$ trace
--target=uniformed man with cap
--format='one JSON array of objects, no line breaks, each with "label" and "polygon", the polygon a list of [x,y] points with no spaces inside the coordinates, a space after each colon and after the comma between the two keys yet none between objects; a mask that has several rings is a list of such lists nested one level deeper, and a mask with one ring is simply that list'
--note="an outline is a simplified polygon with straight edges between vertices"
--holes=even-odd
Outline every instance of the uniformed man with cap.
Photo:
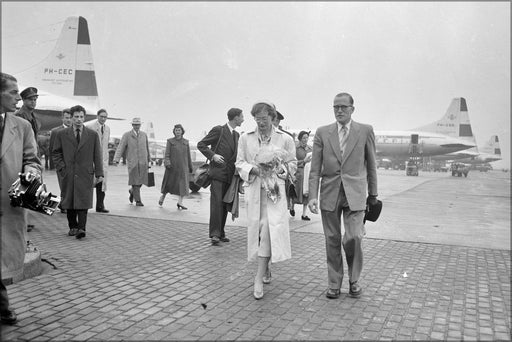
[{"label": "uniformed man with cap", "polygon": [[41,125],[40,121],[35,117],[34,113],[37,103],[38,95],[39,97],[37,88],[33,87],[28,87],[20,93],[23,103],[21,108],[15,112],[15,115],[23,118],[30,122],[35,136],[37,141],[38,132]]},{"label": "uniformed man with cap", "polygon": [[276,113],[277,115],[273,120],[273,124],[275,128],[287,134],[293,138],[295,141],[293,134],[283,129],[283,128],[280,124],[281,121],[284,120],[284,116],[278,111],[276,109]]}]

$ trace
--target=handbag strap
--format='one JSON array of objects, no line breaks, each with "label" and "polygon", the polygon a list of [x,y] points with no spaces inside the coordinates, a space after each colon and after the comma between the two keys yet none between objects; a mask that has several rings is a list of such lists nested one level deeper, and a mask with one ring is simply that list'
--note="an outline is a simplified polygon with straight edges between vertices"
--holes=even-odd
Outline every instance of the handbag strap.
[{"label": "handbag strap", "polygon": [[[223,128],[223,126],[221,126],[221,129],[219,138],[216,145],[215,149],[213,150],[214,154],[216,154],[218,147],[222,138]],[[212,157],[213,159],[213,156]]]}]

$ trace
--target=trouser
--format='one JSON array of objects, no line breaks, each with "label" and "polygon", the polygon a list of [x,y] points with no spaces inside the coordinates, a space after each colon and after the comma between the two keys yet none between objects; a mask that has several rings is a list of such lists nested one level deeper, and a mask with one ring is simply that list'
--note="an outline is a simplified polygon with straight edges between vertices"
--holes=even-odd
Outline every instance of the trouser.
[{"label": "trouser", "polygon": [[[336,207],[334,211],[321,210],[322,221],[326,244],[326,248],[328,272],[328,286],[332,289],[340,289],[344,273],[343,266],[343,259],[341,247],[343,244],[348,267],[349,282],[353,283],[359,280],[363,265],[363,259],[362,240],[365,234],[365,230],[363,222],[365,210],[357,211],[351,211],[342,186],[341,186],[337,201]],[[342,240],[341,227],[341,216],[343,213],[343,224],[345,229],[345,233]]]},{"label": "trouser", "polygon": [[221,238],[225,237],[225,230],[224,230],[228,212],[227,203],[223,202],[223,198],[226,193],[228,189],[230,184],[218,180],[212,179],[210,186],[210,190],[211,194],[210,199],[210,213],[209,230],[209,234],[210,238],[215,236]]},{"label": "trouser", "polygon": [[141,198],[140,191],[142,185],[132,185],[132,193],[135,201],[137,202],[141,202]]},{"label": "trouser", "polygon": [[66,211],[68,222],[68,227],[71,229],[76,229],[76,228],[84,230],[86,229],[87,217],[88,210],[86,209],[67,209],[67,213]]},{"label": "trouser", "polygon": [[95,189],[96,187],[96,210],[99,210],[104,209],[104,203],[105,193],[102,189],[103,182],[99,182],[101,183],[96,184]]},{"label": "trouser", "polygon": [[7,291],[3,281],[0,280],[0,313],[5,313],[9,308],[9,301]]}]

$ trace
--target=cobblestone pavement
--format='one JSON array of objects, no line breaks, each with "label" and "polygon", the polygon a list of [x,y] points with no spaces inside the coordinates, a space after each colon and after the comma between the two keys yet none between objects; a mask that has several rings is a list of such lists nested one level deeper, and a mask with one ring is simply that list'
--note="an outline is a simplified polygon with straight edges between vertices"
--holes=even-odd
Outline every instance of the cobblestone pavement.
[{"label": "cobblestone pavement", "polygon": [[365,240],[365,265],[361,281],[365,292],[359,300],[347,296],[348,288],[347,279],[343,284],[341,297],[336,301],[325,298],[326,274],[324,238],[322,234],[291,231],[293,259],[273,265],[272,283],[265,286],[265,297],[257,302],[252,295],[252,284],[256,264],[246,262],[246,239],[244,227],[227,226],[227,234],[232,240],[217,248],[209,244],[207,224],[95,214],[89,214],[87,238],[80,240],[67,236],[65,215],[57,214],[52,217],[38,216],[35,229],[29,233],[46,259],[57,267],[42,275],[7,286],[11,301],[19,316],[19,322],[13,326],[2,326],[2,340],[260,340],[511,340],[510,291],[510,251],[506,250],[395,241],[370,238]]}]

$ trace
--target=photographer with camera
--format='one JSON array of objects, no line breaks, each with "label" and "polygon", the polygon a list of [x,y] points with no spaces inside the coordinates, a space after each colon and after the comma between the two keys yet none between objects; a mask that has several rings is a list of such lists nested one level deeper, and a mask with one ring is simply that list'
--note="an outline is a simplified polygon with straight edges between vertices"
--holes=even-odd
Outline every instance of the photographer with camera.
[{"label": "photographer with camera", "polygon": [[26,220],[25,209],[11,206],[8,194],[8,189],[19,177],[20,172],[40,178],[42,169],[41,162],[37,155],[37,143],[30,123],[12,114],[16,109],[16,105],[21,99],[16,78],[6,73],[1,73],[0,130],[0,167],[1,185],[0,190],[1,210],[0,215],[1,237],[1,269],[2,280],[0,284],[0,316],[2,324],[14,324],[17,320],[16,312],[10,308],[7,292],[3,282],[4,280],[22,277],[26,247]]}]

